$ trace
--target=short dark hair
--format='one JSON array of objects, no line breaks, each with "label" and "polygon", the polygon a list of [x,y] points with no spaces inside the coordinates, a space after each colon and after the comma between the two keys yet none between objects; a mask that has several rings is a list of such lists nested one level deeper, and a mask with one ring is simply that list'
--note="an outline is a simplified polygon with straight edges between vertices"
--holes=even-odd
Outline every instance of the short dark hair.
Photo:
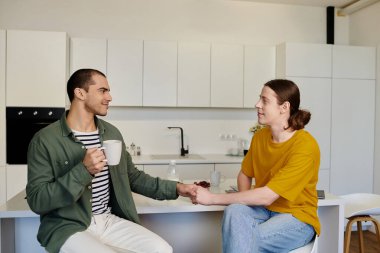
[{"label": "short dark hair", "polygon": [[278,103],[280,105],[287,101],[290,103],[290,116],[288,120],[288,128],[295,130],[303,129],[308,122],[310,121],[311,115],[310,111],[299,109],[300,101],[300,92],[298,87],[293,81],[284,79],[275,79],[263,84],[270,88],[275,92],[277,97]]},{"label": "short dark hair", "polygon": [[77,88],[82,88],[87,91],[88,91],[89,85],[91,85],[93,81],[92,78],[95,75],[100,75],[104,77],[107,77],[102,72],[94,69],[79,69],[72,74],[67,83],[67,93],[70,101],[71,103],[74,98],[74,90]]}]

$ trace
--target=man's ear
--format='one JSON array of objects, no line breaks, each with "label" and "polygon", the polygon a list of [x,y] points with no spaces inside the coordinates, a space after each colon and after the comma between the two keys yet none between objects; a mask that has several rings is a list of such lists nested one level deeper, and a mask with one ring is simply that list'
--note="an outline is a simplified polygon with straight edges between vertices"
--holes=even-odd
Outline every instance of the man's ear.
[{"label": "man's ear", "polygon": [[74,95],[77,99],[82,100],[84,100],[85,97],[81,88],[75,88],[74,91]]}]

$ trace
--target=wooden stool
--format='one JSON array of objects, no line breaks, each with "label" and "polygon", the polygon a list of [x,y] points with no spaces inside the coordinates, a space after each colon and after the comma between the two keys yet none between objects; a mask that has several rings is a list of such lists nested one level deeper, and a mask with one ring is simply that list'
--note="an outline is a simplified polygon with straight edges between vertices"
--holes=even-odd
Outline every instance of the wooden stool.
[{"label": "wooden stool", "polygon": [[379,222],[375,219],[368,215],[360,215],[356,216],[352,216],[347,218],[349,220],[346,227],[345,238],[345,247],[344,251],[345,253],[349,253],[351,234],[352,228],[352,224],[357,221],[357,227],[359,239],[360,253],[364,253],[363,235],[362,228],[362,222],[368,221],[372,221],[376,230],[377,239],[378,239],[380,244],[380,226]]}]

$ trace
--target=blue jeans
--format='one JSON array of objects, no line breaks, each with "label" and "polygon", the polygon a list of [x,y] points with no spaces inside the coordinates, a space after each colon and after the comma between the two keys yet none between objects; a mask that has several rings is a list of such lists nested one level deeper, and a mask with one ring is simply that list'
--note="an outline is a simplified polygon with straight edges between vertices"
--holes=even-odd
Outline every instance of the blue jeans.
[{"label": "blue jeans", "polygon": [[274,212],[270,211],[263,207],[259,206],[249,206],[238,204],[233,204],[225,208],[222,229],[223,251],[225,253],[285,253],[305,245],[313,239],[315,234],[314,228],[310,225],[302,222],[290,214]]}]

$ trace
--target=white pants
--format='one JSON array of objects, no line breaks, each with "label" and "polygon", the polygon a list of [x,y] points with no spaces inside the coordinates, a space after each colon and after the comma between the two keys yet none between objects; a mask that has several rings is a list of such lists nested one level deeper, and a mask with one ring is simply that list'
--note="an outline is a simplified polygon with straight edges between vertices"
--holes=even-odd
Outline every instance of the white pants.
[{"label": "white pants", "polygon": [[103,214],[94,216],[88,229],[82,232],[78,232],[69,237],[60,249],[60,253],[82,253],[84,252],[99,253],[172,253],[173,251],[172,247],[163,239],[156,234],[150,231],[142,226],[127,220],[118,217],[112,214]]}]

